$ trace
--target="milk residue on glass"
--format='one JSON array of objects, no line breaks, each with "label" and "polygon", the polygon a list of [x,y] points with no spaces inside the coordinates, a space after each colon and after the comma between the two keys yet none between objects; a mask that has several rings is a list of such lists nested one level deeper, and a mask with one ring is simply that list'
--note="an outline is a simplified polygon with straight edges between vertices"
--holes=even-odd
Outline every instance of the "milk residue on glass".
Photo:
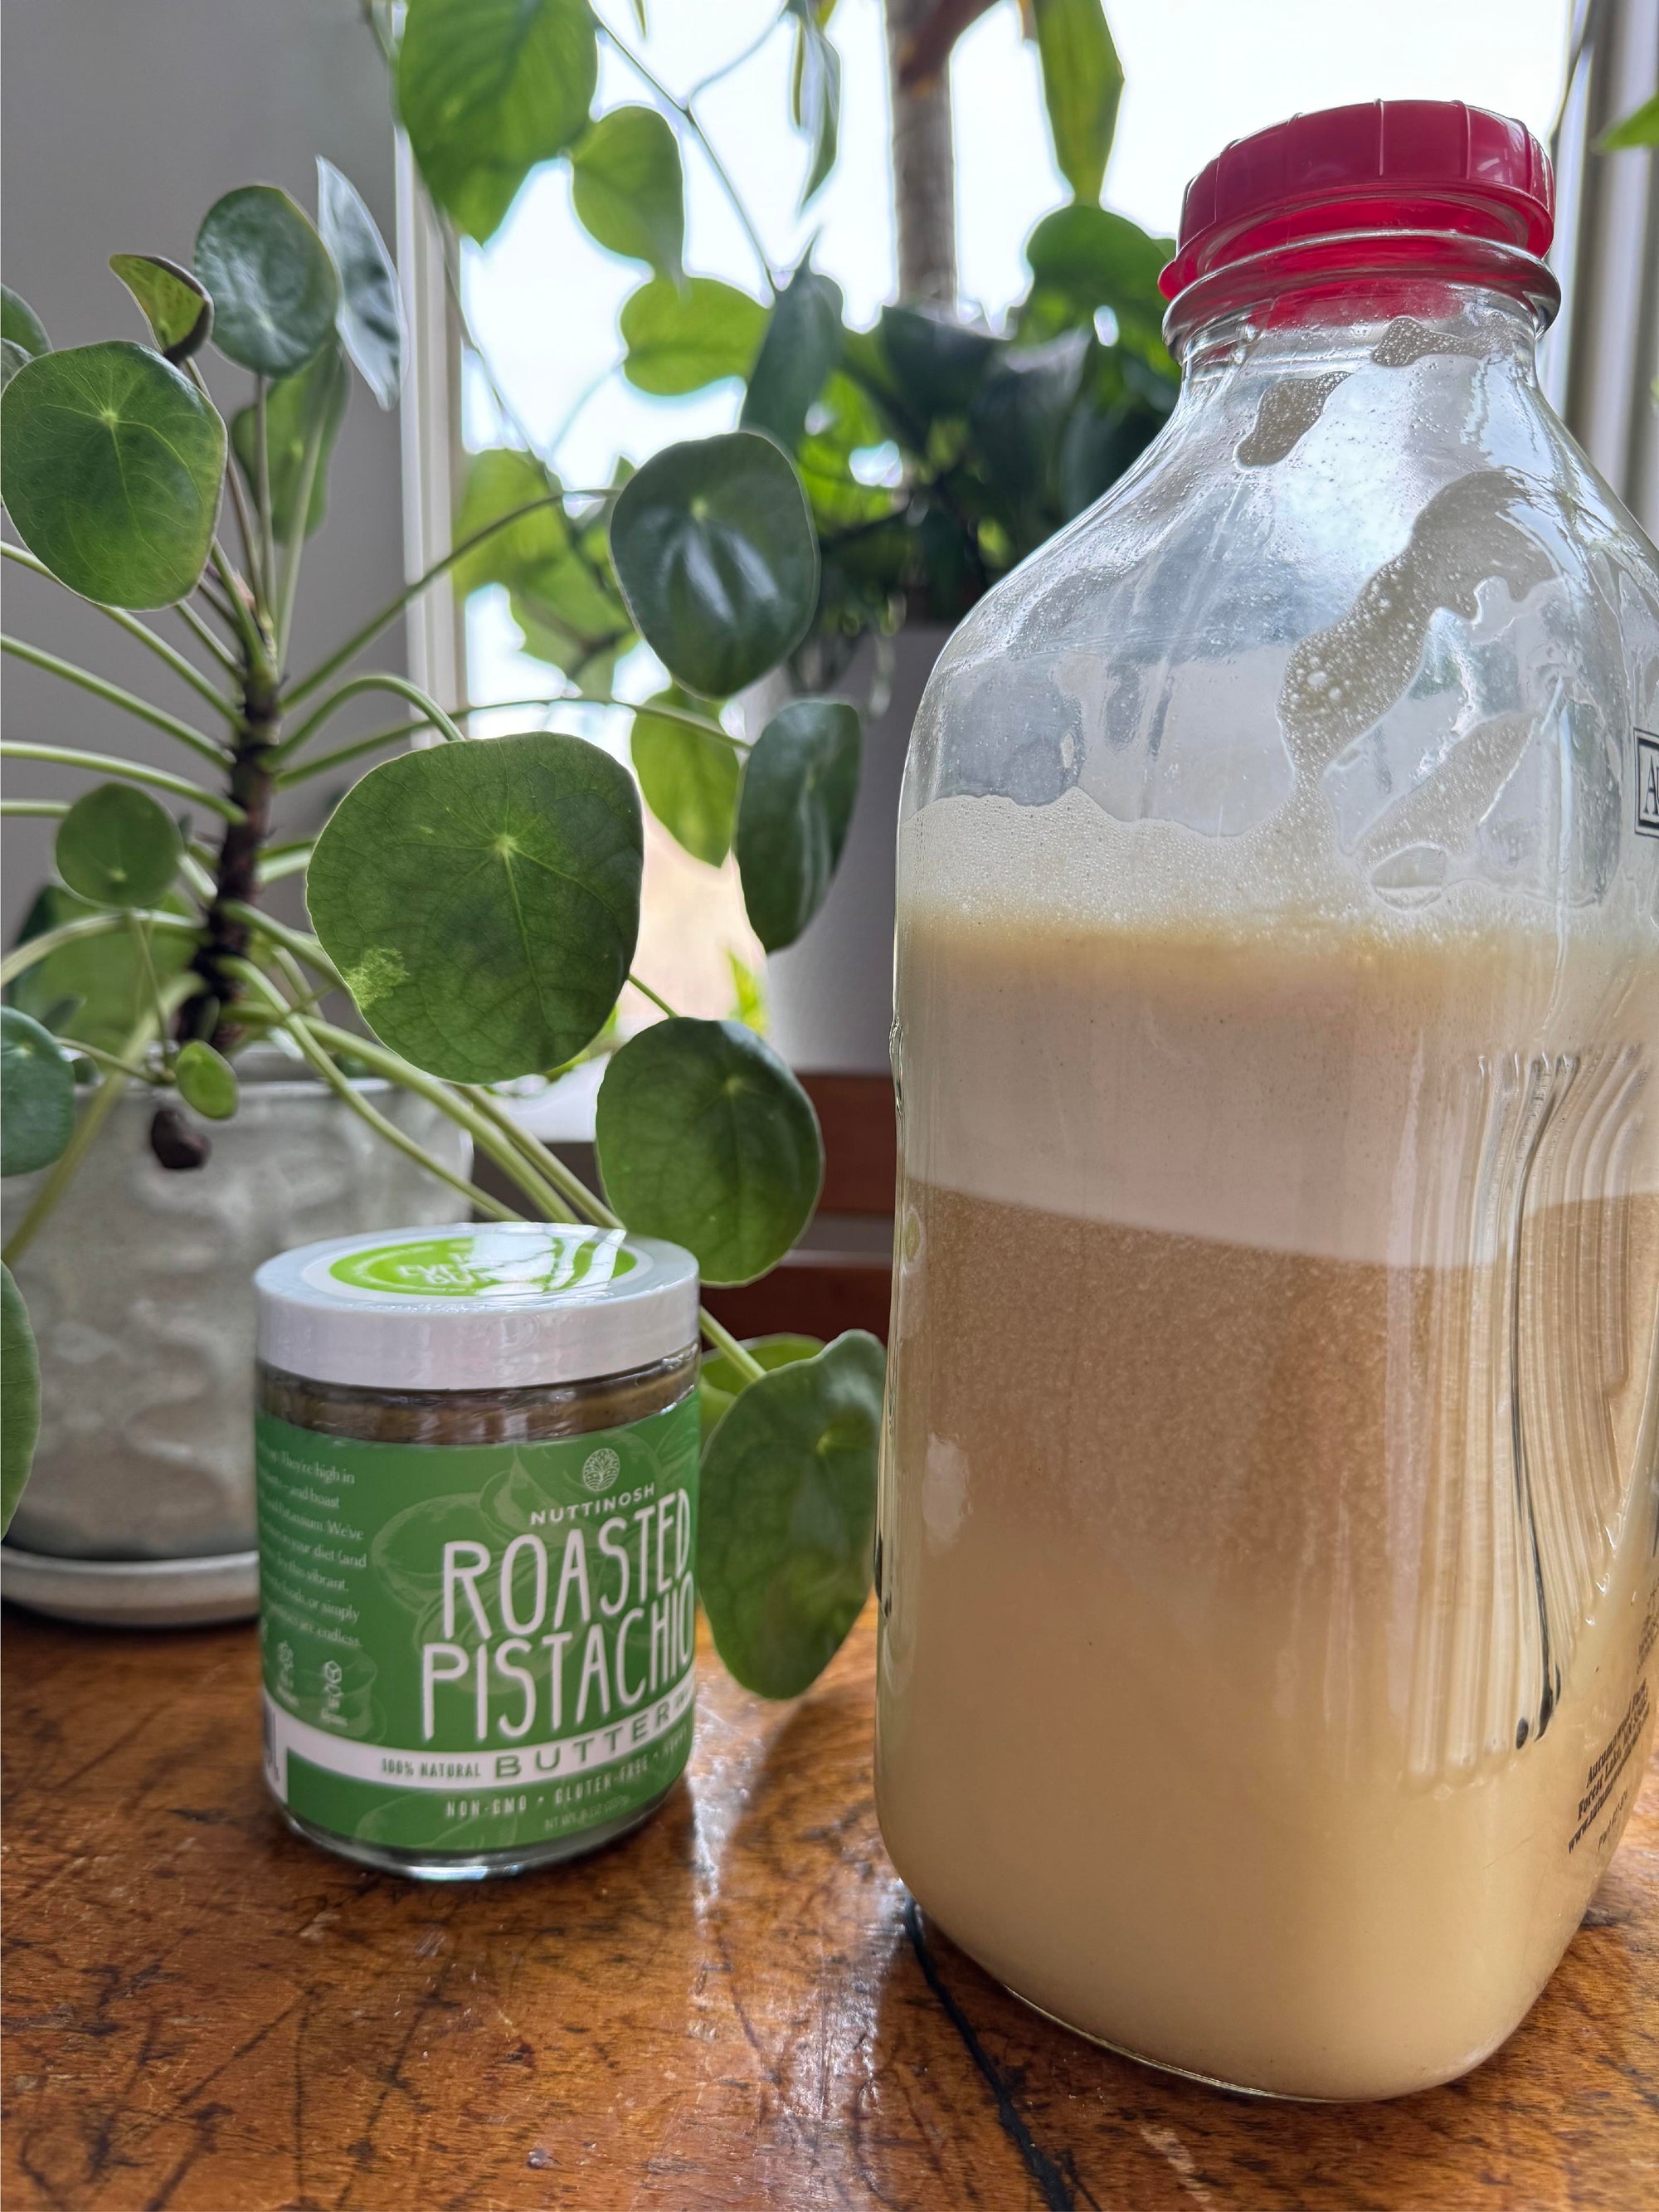
[{"label": "milk residue on glass", "polygon": [[1386,2096],[1461,2074],[1511,2033],[1555,1966],[1615,1844],[1644,1771],[1659,1620],[1659,842],[1639,825],[1637,734],[1659,730],[1659,575],[1650,550],[1541,401],[1531,364],[1536,307],[1504,283],[1363,282],[1339,309],[1273,313],[1264,294],[1189,328],[1176,416],[1134,473],[976,609],[945,652],[917,718],[901,824],[896,1060],[901,1096],[901,1220],[880,1539],[879,1809],[898,1870],[947,1932],[1035,2005],[1115,2046],[1210,2079],[1295,2096]]}]

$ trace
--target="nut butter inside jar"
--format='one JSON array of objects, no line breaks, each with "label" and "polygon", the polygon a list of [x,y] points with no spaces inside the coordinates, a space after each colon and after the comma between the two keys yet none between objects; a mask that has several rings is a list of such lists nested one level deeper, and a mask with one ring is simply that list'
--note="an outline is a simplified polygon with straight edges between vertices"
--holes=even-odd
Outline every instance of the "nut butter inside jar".
[{"label": "nut butter inside jar", "polygon": [[648,1819],[685,1765],[693,1730],[697,1412],[697,1277],[690,1255],[659,1241],[585,1227],[511,1223],[386,1232],[301,1247],[260,1268],[257,1436],[266,1777],[289,1824],[325,1849],[391,1872],[451,1881],[518,1871],[593,1850]]},{"label": "nut butter inside jar", "polygon": [[1317,2100],[1390,2097],[1463,2074],[1516,2030],[1573,1936],[1638,1793],[1659,1681],[1659,572],[1653,552],[1543,400],[1533,345],[1553,307],[1549,164],[1522,126],[1453,103],[1387,102],[1300,118],[1231,148],[1194,184],[1165,289],[1182,390],[1169,424],[1126,478],[981,601],[945,650],[916,716],[899,826],[896,1024],[902,1183],[881,1504],[877,1802],[896,1869],[937,1924],[1019,1995],[1068,2025],[1147,2061],[1243,2089]]}]

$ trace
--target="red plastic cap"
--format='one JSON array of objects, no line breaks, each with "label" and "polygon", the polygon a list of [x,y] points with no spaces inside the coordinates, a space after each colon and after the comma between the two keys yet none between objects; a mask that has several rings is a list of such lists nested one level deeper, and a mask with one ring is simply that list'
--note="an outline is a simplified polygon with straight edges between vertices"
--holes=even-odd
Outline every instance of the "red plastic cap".
[{"label": "red plastic cap", "polygon": [[1553,179],[1545,149],[1522,123],[1461,102],[1381,100],[1298,116],[1231,144],[1193,180],[1185,196],[1176,255],[1159,277],[1164,297],[1172,300],[1195,279],[1238,259],[1291,242],[1338,232],[1432,230],[1492,240],[1541,258],[1553,235]]}]

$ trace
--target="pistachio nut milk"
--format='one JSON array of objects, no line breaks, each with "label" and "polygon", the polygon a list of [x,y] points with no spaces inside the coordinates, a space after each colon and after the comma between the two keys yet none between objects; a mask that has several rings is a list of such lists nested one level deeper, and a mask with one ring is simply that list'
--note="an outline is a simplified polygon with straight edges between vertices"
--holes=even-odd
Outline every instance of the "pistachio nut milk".
[{"label": "pistachio nut milk", "polygon": [[[1341,284],[1267,252],[1206,264],[1203,216],[1255,190],[1249,161],[1215,182],[1172,270],[1183,396],[1142,469],[983,603],[948,648],[917,720],[901,830],[896,1051],[901,1104],[901,1212],[881,1520],[878,1802],[897,1869],[943,1929],[1033,2005],[1127,2052],[1226,2084],[1307,2098],[1386,2097],[1464,2072],[1516,2027],[1571,1940],[1640,1786],[1659,1681],[1659,573],[1651,550],[1547,411],[1530,366],[1550,288],[1523,246],[1456,232],[1475,190],[1460,173],[1403,276],[1343,212]],[[1547,167],[1521,127],[1469,110],[1441,148],[1435,104],[1406,103],[1397,161],[1431,171],[1478,142],[1522,218],[1547,194]],[[1315,125],[1356,165],[1389,157],[1395,103],[1284,125],[1263,191],[1290,191]]]}]

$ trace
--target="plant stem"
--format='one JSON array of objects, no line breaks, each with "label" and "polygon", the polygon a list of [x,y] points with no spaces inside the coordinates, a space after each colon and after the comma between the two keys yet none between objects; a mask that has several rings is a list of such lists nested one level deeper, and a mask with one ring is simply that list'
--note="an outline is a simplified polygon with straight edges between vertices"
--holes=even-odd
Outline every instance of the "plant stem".
[{"label": "plant stem", "polygon": [[247,590],[216,536],[211,544],[210,557],[224,592],[228,611],[222,610],[240,639],[248,666],[268,669],[270,655],[256,616],[249,611]]},{"label": "plant stem", "polygon": [[[246,504],[234,453],[227,453],[225,474],[237,520],[239,532],[256,594],[268,594],[269,572],[263,563],[261,546],[255,535],[252,521]],[[185,362],[186,373],[204,398],[212,404],[211,396],[194,359]]]},{"label": "plant stem", "polygon": [[327,696],[294,733],[271,750],[271,765],[288,759],[304,744],[315,730],[351,697],[370,691],[384,691],[405,698],[422,709],[433,726],[441,732],[447,741],[465,742],[464,734],[449,715],[417,685],[390,673],[377,672],[349,679]]},{"label": "plant stem", "polygon": [[267,606],[276,581],[276,565],[270,483],[268,429],[268,380],[262,374],[256,376],[255,401],[256,443],[256,501],[260,528],[261,556]]},{"label": "plant stem", "polygon": [[228,672],[236,674],[239,665],[234,657],[196,613],[186,599],[175,603],[172,611],[183,619],[192,633]]},{"label": "plant stem", "polygon": [[[0,651],[67,681],[173,736],[205,757],[222,766],[227,757],[224,746],[140,697],[75,665],[10,635],[0,635]],[[166,653],[161,640],[153,640]]]},{"label": "plant stem", "polygon": [[[80,1114],[70,1141],[0,1254],[8,1265],[15,1264],[64,1194],[84,1158],[126,1088],[125,1078],[112,1073],[106,1076],[85,1110]],[[155,1033],[157,1011],[148,1011],[127,1039],[120,1058],[131,1062],[140,1056]],[[175,981],[159,1011],[163,1025],[183,993]]]},{"label": "plant stem", "polygon": [[517,1157],[507,1134],[492,1125],[495,1119],[479,1109],[477,1093],[470,1087],[449,1085],[416,1067],[374,1040],[308,1017],[308,1025],[316,1040],[335,1050],[350,1053],[398,1085],[423,1096],[465,1130],[538,1204],[556,1219],[572,1218],[550,1179],[537,1171],[535,1164]]},{"label": "plant stem", "polygon": [[523,1218],[467,1179],[446,1167],[365,1099],[325,1052],[310,1023],[284,1001],[255,965],[239,956],[231,956],[227,963],[244,983],[253,987],[277,1017],[277,1024],[289,1034],[315,1071],[380,1136],[465,1197],[471,1206],[498,1220],[514,1221]]},{"label": "plant stem", "polygon": [[766,1371],[743,1344],[712,1316],[706,1308],[700,1308],[699,1321],[702,1334],[733,1365],[749,1384],[760,1380]]},{"label": "plant stem", "polygon": [[777,289],[775,275],[754,224],[730,176],[690,103],[678,99],[607,25],[600,22],[600,32],[620,58],[681,118],[696,138],[732,208],[755,254],[769,290],[775,299]]},{"label": "plant stem", "polygon": [[[235,720],[235,707],[205,676],[155,632],[124,609],[94,601],[85,601],[145,645],[230,721]],[[52,577],[52,571],[26,548],[0,540],[0,555],[43,576]],[[192,738],[206,750],[211,743],[191,733]],[[50,672],[65,672],[70,664],[60,664]],[[173,727],[174,735],[185,726]],[[160,712],[146,708],[147,713]]]},{"label": "plant stem", "polygon": [[327,408],[321,409],[308,434],[300,475],[291,534],[284,550],[280,592],[275,613],[277,662],[280,667],[286,660],[312,498],[325,439]]},{"label": "plant stem", "polygon": [[69,803],[63,801],[39,800],[21,800],[5,799],[0,800],[0,815],[9,816],[60,817],[69,811]]},{"label": "plant stem", "polygon": [[[281,712],[274,671],[262,648],[249,651],[243,672],[242,711],[230,768],[230,787],[237,814],[226,830],[213,866],[213,887],[205,917],[206,939],[191,964],[204,994],[213,1005],[210,1042],[222,1051],[234,1043],[236,1026],[227,1012],[235,999],[236,969],[228,963],[246,951],[249,926],[240,909],[252,902],[257,891],[260,851],[268,836],[273,792],[271,775]],[[208,1008],[203,1006],[196,1017],[208,1027]]]},{"label": "plant stem", "polygon": [[627,981],[638,992],[670,1019],[678,1018],[673,1008],[658,994],[630,970]]},{"label": "plant stem", "polygon": [[287,927],[250,902],[227,902],[227,912],[251,929],[263,933],[272,942],[289,950],[335,988],[346,989],[343,977],[315,937]]},{"label": "plant stem", "polygon": [[262,890],[272,883],[302,872],[307,866],[314,847],[313,841],[307,841],[303,845],[283,851],[267,847],[262,850],[258,867],[258,885]]},{"label": "plant stem", "polygon": [[547,704],[602,705],[622,709],[636,715],[643,714],[696,730],[704,734],[719,738],[744,751],[751,749],[750,742],[735,737],[716,720],[670,704],[626,700],[608,693],[604,695],[552,699]]},{"label": "plant stem", "polygon": [[526,515],[574,498],[611,498],[616,495],[613,488],[602,491],[563,489],[531,501],[499,517],[461,541],[394,598],[323,663],[285,692],[286,703],[292,708],[316,690],[368,644],[421,592],[478,544]]},{"label": "plant stem", "polygon": [[57,1041],[64,1054],[88,1059],[100,1066],[110,1069],[132,1080],[139,1081],[157,1088],[167,1087],[155,1072],[100,1048],[59,1032]]},{"label": "plant stem", "polygon": [[[84,939],[116,933],[125,927],[126,916],[112,913],[80,917],[24,940],[0,961],[0,989],[64,946]],[[161,912],[145,914],[145,921],[165,933],[199,936],[199,925],[184,917]]]},{"label": "plant stem", "polygon": [[35,759],[65,766],[83,769],[151,785],[187,799],[231,822],[241,820],[240,807],[185,778],[118,757],[37,743],[9,740],[0,743],[0,757]]}]

